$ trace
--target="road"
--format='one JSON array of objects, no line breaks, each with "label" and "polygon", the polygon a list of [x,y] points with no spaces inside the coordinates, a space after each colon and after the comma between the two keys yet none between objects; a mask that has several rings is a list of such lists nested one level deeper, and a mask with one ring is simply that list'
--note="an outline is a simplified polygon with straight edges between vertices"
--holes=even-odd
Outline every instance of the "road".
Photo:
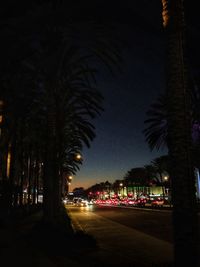
[{"label": "road", "polygon": [[168,264],[172,263],[173,253],[171,215],[170,211],[165,211],[161,212],[157,210],[156,211],[120,208],[109,207],[105,206],[91,206],[87,207],[67,207],[68,212],[76,229],[82,230],[90,234],[96,238],[99,246],[99,250],[90,254],[90,257],[94,263],[98,261],[104,266],[105,262],[111,266],[158,266],[158,264],[162,264],[162,266],[169,266],[164,264]]},{"label": "road", "polygon": [[165,211],[161,211],[158,209],[150,210],[150,209],[124,208],[117,208],[102,206],[93,207],[93,212],[99,215],[121,224],[140,231],[166,241],[172,242],[172,220],[171,211],[167,210]]}]

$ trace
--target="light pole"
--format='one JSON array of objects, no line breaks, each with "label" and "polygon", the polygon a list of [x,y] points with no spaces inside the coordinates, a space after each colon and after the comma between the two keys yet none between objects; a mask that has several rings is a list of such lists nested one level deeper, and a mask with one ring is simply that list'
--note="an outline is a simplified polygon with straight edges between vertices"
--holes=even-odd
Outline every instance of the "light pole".
[{"label": "light pole", "polygon": [[123,187],[123,183],[121,183],[119,184],[120,188],[120,196],[121,194],[123,198],[124,196],[122,191]]},{"label": "light pole", "polygon": [[73,175],[69,175],[67,178],[68,194],[70,190],[69,190],[72,180],[73,177],[71,176]]},{"label": "light pole", "polygon": [[70,189],[71,182],[68,181],[67,184],[68,190],[68,194],[70,192],[69,188]]}]

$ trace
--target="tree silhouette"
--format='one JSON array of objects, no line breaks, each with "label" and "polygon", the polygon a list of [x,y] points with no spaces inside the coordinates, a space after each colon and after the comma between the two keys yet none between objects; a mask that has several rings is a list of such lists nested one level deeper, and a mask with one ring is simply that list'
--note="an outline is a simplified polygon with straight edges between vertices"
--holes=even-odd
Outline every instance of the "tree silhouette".
[{"label": "tree silhouette", "polygon": [[173,215],[174,237],[174,244],[175,266],[179,266],[190,263],[193,258],[193,266],[198,266],[198,227],[197,209],[195,191],[195,180],[191,154],[192,143],[191,136],[191,98],[189,77],[186,52],[185,22],[184,11],[184,1],[180,0],[171,1],[163,0],[163,24],[165,28],[167,40],[167,107],[168,129],[168,145],[170,161],[170,174],[172,181]]}]

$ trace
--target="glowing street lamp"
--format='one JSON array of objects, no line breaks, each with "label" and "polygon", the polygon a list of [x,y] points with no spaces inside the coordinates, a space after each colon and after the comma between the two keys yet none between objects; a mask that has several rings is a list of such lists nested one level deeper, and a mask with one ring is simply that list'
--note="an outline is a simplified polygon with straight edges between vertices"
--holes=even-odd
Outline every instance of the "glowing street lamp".
[{"label": "glowing street lamp", "polygon": [[123,183],[120,183],[119,186],[120,186],[119,193],[120,197],[122,195],[123,198],[122,189],[123,191]]},{"label": "glowing street lamp", "polygon": [[67,175],[66,178],[67,193],[68,191],[69,193],[69,190],[73,177],[72,175]]},{"label": "glowing street lamp", "polygon": [[76,154],[75,158],[77,159],[75,160],[81,160],[82,158],[81,154]]},{"label": "glowing street lamp", "polygon": [[168,180],[168,176],[164,176],[164,181],[167,181]]},{"label": "glowing street lamp", "polygon": [[67,181],[67,190],[69,194],[70,191],[70,189],[69,191],[71,183],[70,181]]}]

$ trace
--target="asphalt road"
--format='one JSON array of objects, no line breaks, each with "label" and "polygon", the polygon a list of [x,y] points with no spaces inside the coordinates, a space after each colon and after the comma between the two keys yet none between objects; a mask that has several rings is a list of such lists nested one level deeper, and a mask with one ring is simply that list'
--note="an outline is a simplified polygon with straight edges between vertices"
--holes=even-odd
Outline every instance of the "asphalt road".
[{"label": "asphalt road", "polygon": [[[67,206],[67,209],[75,229],[82,230],[90,234],[95,237],[99,245],[99,251],[89,255],[93,262],[99,262],[100,264],[106,262],[110,264],[109,266],[152,266],[171,266],[173,259],[172,215],[171,210],[165,210],[142,208],[133,208],[106,206],[90,205],[92,206],[82,207]],[[200,227],[200,219],[199,221],[199,229]]]},{"label": "asphalt road", "polygon": [[[173,243],[172,213],[170,209],[166,209],[152,208],[154,209],[146,208],[142,208],[117,206],[95,205],[91,205],[86,207],[75,207],[71,206],[70,208],[71,212],[75,212],[86,213],[88,214],[93,213],[109,220],[116,222],[120,224],[142,232],[144,233],[168,242]],[[200,232],[200,212],[199,214],[199,234]],[[84,217],[87,219],[88,216]]]},{"label": "asphalt road", "polygon": [[68,212],[75,229],[82,230],[90,234],[96,238],[99,248],[95,253],[91,253],[90,256],[93,262],[103,263],[107,262],[111,266],[151,266],[172,266],[167,264],[172,263],[173,253],[171,218],[171,212],[167,211],[155,211],[140,209],[131,209],[103,206],[91,206],[87,207],[67,207]]},{"label": "asphalt road", "polygon": [[115,208],[107,206],[94,206],[91,210],[97,214],[108,219],[137,230],[155,237],[169,242],[173,242],[172,233],[172,218],[171,211],[167,210],[165,211],[157,209],[152,210],[148,209],[139,209],[135,208],[129,209],[121,207],[115,207]]}]

